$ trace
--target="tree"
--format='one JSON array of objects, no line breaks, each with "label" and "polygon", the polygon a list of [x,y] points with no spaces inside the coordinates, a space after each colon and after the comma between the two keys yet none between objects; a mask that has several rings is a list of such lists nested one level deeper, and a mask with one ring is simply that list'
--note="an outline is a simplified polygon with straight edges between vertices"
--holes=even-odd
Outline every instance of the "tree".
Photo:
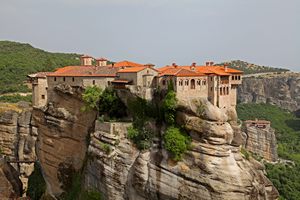
[{"label": "tree", "polygon": [[81,109],[84,111],[89,111],[93,109],[98,109],[98,104],[100,97],[102,93],[102,89],[96,86],[88,86],[85,90],[83,94],[82,93],[82,98],[85,104],[83,108]]},{"label": "tree", "polygon": [[167,129],[165,134],[164,137],[164,145],[167,150],[171,153],[176,161],[181,160],[182,156],[182,155],[188,148],[190,144],[191,140],[189,136],[185,134],[181,133],[180,129],[176,127],[172,126]]},{"label": "tree", "polygon": [[176,94],[173,90],[169,90],[163,101],[163,107],[165,119],[166,122],[171,125],[175,123],[175,118],[177,105],[177,101]]}]

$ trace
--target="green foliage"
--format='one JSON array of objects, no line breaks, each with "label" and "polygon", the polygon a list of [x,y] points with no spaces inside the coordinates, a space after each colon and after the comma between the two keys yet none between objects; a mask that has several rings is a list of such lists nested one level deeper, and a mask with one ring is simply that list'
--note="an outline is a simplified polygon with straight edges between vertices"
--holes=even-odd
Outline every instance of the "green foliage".
[{"label": "green foliage", "polygon": [[271,72],[275,72],[279,73],[289,71],[288,69],[278,68],[271,67],[267,66],[261,66],[253,64],[248,63],[240,60],[233,60],[235,61],[225,62],[218,65],[229,64],[229,67],[235,69],[243,71],[246,74],[260,73]]},{"label": "green foliage", "polygon": [[165,134],[164,137],[164,145],[167,150],[173,155],[174,160],[176,160],[177,161],[182,159],[182,155],[187,151],[190,145],[191,141],[190,137],[186,134],[184,134],[179,130],[181,129],[172,126],[167,129]]},{"label": "green foliage", "polygon": [[153,136],[154,136],[152,131],[149,130],[145,127],[139,127],[137,128],[133,126],[131,126],[127,128],[128,133],[127,137],[133,141],[136,144],[137,148],[141,150],[148,149],[151,147]]},{"label": "green foliage", "polygon": [[100,148],[106,152],[106,154],[109,154],[110,153],[112,149],[111,149],[110,145],[106,144],[107,143],[102,143],[100,147]]},{"label": "green foliage", "polygon": [[246,150],[247,149],[241,148],[241,152],[245,157],[248,161],[250,157],[250,153]]},{"label": "green foliage", "polygon": [[22,101],[31,102],[32,100],[32,95],[22,96],[18,94],[14,94],[16,95],[10,95],[0,96],[0,102],[4,102],[15,103]]},{"label": "green foliage", "polygon": [[19,92],[27,92],[30,90],[22,83],[26,80],[26,76],[29,74],[41,71],[52,71],[57,68],[69,65],[77,65],[80,63],[79,58],[80,55],[76,54],[55,53],[51,53],[35,48],[28,44],[6,41],[0,41],[0,72],[1,70],[0,79],[0,94],[6,93]]},{"label": "green foliage", "polygon": [[293,114],[283,110],[275,106],[267,104],[238,104],[237,109],[238,115],[241,120],[254,119],[256,118],[261,119],[265,119],[271,121],[271,126],[275,129],[278,145],[278,153],[280,157],[291,160],[295,162],[295,166],[289,166],[282,164],[266,164],[267,175],[273,183],[278,190],[281,196],[281,199],[298,200],[300,195],[300,119],[293,115]]},{"label": "green foliage", "polygon": [[46,184],[43,178],[41,170],[41,166],[36,162],[34,165],[34,170],[30,176],[29,175],[28,184],[28,188],[26,194],[28,196],[33,200],[39,200],[43,194],[46,190]]},{"label": "green foliage", "polygon": [[102,196],[101,193],[97,192],[99,191],[91,190],[92,189],[86,191],[85,190],[81,196],[80,200],[102,200]]},{"label": "green foliage", "polygon": [[169,125],[173,125],[175,122],[176,113],[177,103],[176,93],[172,90],[169,90],[163,101],[163,108],[165,119],[165,120]]},{"label": "green foliage", "polygon": [[85,104],[83,108],[81,109],[84,111],[89,111],[94,109],[98,109],[98,103],[100,99],[100,97],[102,93],[102,89],[98,87],[94,86],[88,86],[85,90],[83,94],[82,93],[82,98]]},{"label": "green foliage", "polygon": [[106,114],[111,118],[120,118],[124,116],[126,116],[126,107],[119,97],[118,97],[116,92],[114,89],[110,88],[106,88],[101,95],[99,101],[99,113],[102,114]]}]

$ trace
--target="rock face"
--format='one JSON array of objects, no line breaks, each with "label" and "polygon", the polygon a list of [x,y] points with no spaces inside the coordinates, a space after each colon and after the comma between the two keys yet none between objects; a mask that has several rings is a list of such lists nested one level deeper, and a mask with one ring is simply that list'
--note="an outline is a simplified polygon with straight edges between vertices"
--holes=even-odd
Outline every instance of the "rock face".
[{"label": "rock face", "polygon": [[33,118],[38,128],[37,156],[38,156],[41,166],[44,178],[47,185],[47,192],[51,195],[60,196],[68,186],[69,180],[73,173],[82,168],[83,163],[87,149],[87,137],[94,127],[94,123],[96,115],[96,111],[84,112],[80,110],[84,105],[81,98],[82,88],[72,88],[66,85],[58,85],[54,90],[46,106],[42,108],[34,108],[33,113]]},{"label": "rock face", "polygon": [[285,74],[271,75],[261,76],[255,77],[251,77],[243,78],[243,82],[238,91],[238,101],[245,103],[251,103],[249,102],[258,103],[271,103],[277,105],[282,108],[286,109],[290,111],[296,111],[300,109],[300,73],[283,73]]},{"label": "rock face", "polygon": [[245,148],[250,151],[260,156],[269,161],[275,162],[278,158],[277,149],[277,143],[275,134],[275,130],[269,126],[265,128],[261,128],[253,126],[253,127],[248,126],[245,128],[245,132],[247,136],[245,140]]},{"label": "rock face", "polygon": [[[195,109],[195,100],[183,105],[186,109],[178,113],[177,123],[185,127],[189,132],[192,137],[192,147],[184,156],[182,161],[176,163],[172,160],[167,152],[158,144],[154,145],[150,150],[142,152],[136,149],[133,143],[126,138],[127,133],[126,128],[130,124],[126,123],[96,123],[95,132],[91,134],[91,142],[88,149],[89,155],[85,172],[85,187],[97,189],[104,194],[105,199],[118,200],[126,199],[139,200],[151,199],[155,200],[184,199],[199,199],[208,200],[212,199],[216,200],[227,199],[235,200],[248,199],[275,199],[279,196],[277,190],[268,179],[264,175],[264,166],[253,159],[247,160],[243,157],[237,144],[242,141],[234,137],[242,137],[240,132],[235,133],[231,124],[226,121],[229,117],[221,110],[205,101],[200,105],[203,106],[202,112],[198,113],[199,109]],[[214,109],[218,113],[217,117],[210,114]],[[232,141],[236,141],[236,146],[231,146]],[[235,129],[239,129],[236,124]],[[161,132],[163,134],[163,128]]]},{"label": "rock face", "polygon": [[2,158],[0,158],[0,199],[3,200],[15,199],[16,198],[21,197],[21,196],[23,192],[22,183],[19,178],[18,175],[19,173],[8,163]]},{"label": "rock face", "polygon": [[34,163],[33,163],[36,159],[35,149],[35,145],[37,137],[37,130],[31,122],[32,112],[31,108],[28,106],[20,106],[18,112],[14,110],[8,110],[0,114],[0,145],[2,153],[8,160],[13,161],[34,161],[31,163],[18,163],[12,162],[12,166],[17,170],[20,175],[20,178],[23,184],[23,190],[26,191],[27,187],[28,177],[32,172],[34,168]]}]

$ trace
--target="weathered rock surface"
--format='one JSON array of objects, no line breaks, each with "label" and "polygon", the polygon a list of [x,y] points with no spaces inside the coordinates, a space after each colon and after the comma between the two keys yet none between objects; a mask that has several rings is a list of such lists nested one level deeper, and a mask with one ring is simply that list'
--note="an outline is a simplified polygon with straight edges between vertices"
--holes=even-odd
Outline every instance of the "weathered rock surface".
[{"label": "weathered rock surface", "polygon": [[251,103],[249,102],[258,103],[271,103],[277,105],[282,108],[286,109],[290,111],[296,111],[300,109],[300,73],[283,73],[285,74],[266,75],[264,76],[243,78],[243,84],[239,87],[238,92],[238,101],[245,103]]},{"label": "weathered rock surface", "polygon": [[[238,145],[232,146],[231,144],[235,137],[233,128],[229,123],[225,121],[224,113],[215,108],[220,114],[218,118],[205,114],[205,109],[202,109],[201,115],[194,107],[193,102],[189,102],[191,106],[187,107],[186,112],[183,110],[178,114],[177,121],[187,129],[192,137],[192,147],[184,156],[182,161],[176,163],[170,159],[169,154],[158,145],[155,145],[148,151],[139,152],[134,146],[126,137],[128,124],[118,123],[97,123],[95,131],[91,136],[91,142],[88,149],[89,157],[85,174],[85,186],[88,188],[95,188],[103,193],[105,198],[116,200],[126,199],[139,200],[152,199],[157,200],[162,199],[166,200],[171,199],[201,199],[205,200],[212,199],[216,200],[227,199],[235,200],[248,199],[274,199],[278,198],[278,192],[264,174],[264,169],[263,165],[252,159],[248,160],[244,159],[239,149]],[[212,107],[207,102],[204,102],[204,106]],[[111,151],[107,151],[106,145],[109,145]]]},{"label": "weathered rock surface", "polygon": [[[2,153],[8,160],[13,161],[36,161],[35,146],[37,136],[37,130],[34,126],[31,121],[32,111],[29,105],[25,106],[20,106],[20,107],[18,112],[13,110],[8,110],[0,114],[0,145]],[[26,191],[27,187],[28,177],[32,172],[34,168],[34,163],[21,163],[12,163],[12,166],[17,170],[20,175],[20,178],[23,184],[23,190]]]},{"label": "weathered rock surface", "polygon": [[93,131],[96,112],[94,111],[84,112],[80,110],[84,105],[81,98],[82,88],[72,88],[65,85],[60,85],[56,87],[51,95],[50,102],[44,108],[34,108],[33,113],[33,118],[38,128],[37,156],[38,156],[47,186],[47,191],[50,195],[54,195],[58,196],[63,193],[67,186],[68,178],[72,177],[72,174],[82,168],[83,163],[87,149],[87,137],[92,129]]},{"label": "weathered rock surface", "polygon": [[260,156],[269,161],[275,162],[278,158],[277,149],[277,143],[274,129],[270,127],[264,128],[260,128],[253,126],[255,127],[246,127],[245,130],[246,135],[245,146],[246,149]]},{"label": "weathered rock surface", "polygon": [[2,158],[0,158],[0,199],[2,200],[6,200],[15,199],[22,196],[23,190],[21,179],[20,181],[19,177],[19,173],[8,163]]}]

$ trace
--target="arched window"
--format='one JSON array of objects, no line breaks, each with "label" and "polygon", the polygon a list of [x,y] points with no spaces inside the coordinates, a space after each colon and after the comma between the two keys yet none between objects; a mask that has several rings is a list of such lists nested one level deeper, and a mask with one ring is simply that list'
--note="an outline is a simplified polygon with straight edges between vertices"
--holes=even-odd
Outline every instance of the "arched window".
[{"label": "arched window", "polygon": [[95,85],[95,80],[93,80],[93,85]]},{"label": "arched window", "polygon": [[191,81],[191,89],[195,89],[195,80],[193,78]]},{"label": "arched window", "polygon": [[206,85],[206,80],[203,80],[202,85]]},{"label": "arched window", "polygon": [[223,94],[226,95],[226,91],[224,86],[223,89]]},{"label": "arched window", "polygon": [[223,95],[223,91],[221,87],[220,90],[220,95]]},{"label": "arched window", "polygon": [[179,86],[182,86],[183,84],[183,80],[179,80]]},{"label": "arched window", "polygon": [[72,79],[73,83],[75,80],[74,76]]},{"label": "arched window", "polygon": [[226,89],[226,93],[228,96],[229,92],[229,87],[227,87]]},{"label": "arched window", "polygon": [[54,77],[54,81],[56,81],[56,77]]},{"label": "arched window", "polygon": [[241,76],[238,76],[238,80],[241,80]]},{"label": "arched window", "polygon": [[189,80],[185,80],[185,85],[188,86],[189,84]]},{"label": "arched window", "polygon": [[166,80],[163,80],[162,83],[162,85],[166,85]]},{"label": "arched window", "polygon": [[201,86],[199,85],[201,85],[201,80],[199,78],[197,81],[197,85]]}]

